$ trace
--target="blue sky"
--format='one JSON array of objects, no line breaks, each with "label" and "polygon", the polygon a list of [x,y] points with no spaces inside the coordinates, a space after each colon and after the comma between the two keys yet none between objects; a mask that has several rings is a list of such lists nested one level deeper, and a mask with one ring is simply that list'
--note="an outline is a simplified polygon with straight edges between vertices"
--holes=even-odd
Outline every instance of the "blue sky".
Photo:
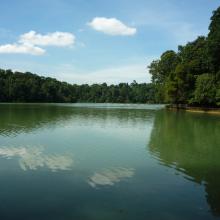
[{"label": "blue sky", "polygon": [[135,80],[139,82],[150,82],[150,77],[146,67],[152,60],[158,58],[163,51],[170,49],[176,50],[179,44],[183,44],[194,39],[199,35],[206,35],[208,32],[208,26],[210,22],[210,17],[212,13],[220,4],[220,0],[110,0],[108,1],[100,0],[1,0],[0,27],[0,68],[17,70],[22,71],[29,71],[41,75],[48,76],[72,83],[97,83],[106,82],[108,83],[131,82]]}]

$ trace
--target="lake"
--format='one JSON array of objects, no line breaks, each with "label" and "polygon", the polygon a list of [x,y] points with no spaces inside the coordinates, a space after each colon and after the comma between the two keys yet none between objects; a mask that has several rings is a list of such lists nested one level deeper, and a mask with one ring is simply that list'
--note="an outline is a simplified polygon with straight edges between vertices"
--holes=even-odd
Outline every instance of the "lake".
[{"label": "lake", "polygon": [[0,219],[5,220],[25,219],[32,220],[144,220],[159,220],[164,219],[173,220],[220,219],[220,116],[214,115],[169,111],[158,105],[95,104],[0,104]]}]

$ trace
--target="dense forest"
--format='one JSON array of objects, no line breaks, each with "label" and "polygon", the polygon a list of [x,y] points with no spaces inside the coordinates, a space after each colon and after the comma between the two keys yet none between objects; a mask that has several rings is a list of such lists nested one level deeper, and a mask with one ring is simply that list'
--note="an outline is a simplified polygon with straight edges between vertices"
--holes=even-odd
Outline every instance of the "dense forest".
[{"label": "dense forest", "polygon": [[94,102],[125,103],[152,103],[156,102],[155,97],[154,85],[150,83],[149,84],[145,83],[139,84],[134,81],[134,82],[130,84],[126,83],[121,83],[117,85],[107,85],[106,83],[89,85],[88,84],[78,85],[74,84],[72,85],[65,82],[60,82],[55,79],[47,77],[41,77],[37,75],[30,73],[13,72],[10,70],[0,70],[0,101],[3,102]]},{"label": "dense forest", "polygon": [[152,76],[152,82],[157,90],[155,95],[160,102],[176,104],[183,104],[191,106],[208,106],[215,107],[220,106],[220,7],[213,13],[209,27],[209,32],[207,37],[202,36],[198,37],[195,41],[187,43],[185,46],[179,46],[177,52],[170,50],[163,53],[159,59],[152,62],[149,67],[149,70]]},{"label": "dense forest", "polygon": [[146,83],[138,84],[135,80],[132,84],[125,83],[121,83],[117,85],[107,85],[106,83],[89,85],[88,84],[78,85],[58,81],[52,78],[39,76],[28,72],[24,73],[18,72],[13,72],[10,70],[0,70],[0,102],[93,102],[126,103],[160,103],[183,104],[191,106],[199,106],[220,107],[220,7],[212,14],[208,36],[199,36],[195,41],[187,43],[185,46],[179,46],[177,51],[169,50],[163,53],[159,59],[152,62],[149,66],[149,71],[152,77],[152,83]]}]

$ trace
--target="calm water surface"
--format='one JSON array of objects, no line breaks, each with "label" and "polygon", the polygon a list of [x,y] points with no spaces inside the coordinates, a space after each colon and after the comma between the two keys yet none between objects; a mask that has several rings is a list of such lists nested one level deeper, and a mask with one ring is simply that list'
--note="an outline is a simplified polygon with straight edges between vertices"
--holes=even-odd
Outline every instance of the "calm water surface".
[{"label": "calm water surface", "polygon": [[5,220],[25,219],[32,220],[134,220],[189,219],[198,220],[220,219],[220,116],[180,112],[167,111],[156,105],[66,104],[0,104],[0,219]]}]

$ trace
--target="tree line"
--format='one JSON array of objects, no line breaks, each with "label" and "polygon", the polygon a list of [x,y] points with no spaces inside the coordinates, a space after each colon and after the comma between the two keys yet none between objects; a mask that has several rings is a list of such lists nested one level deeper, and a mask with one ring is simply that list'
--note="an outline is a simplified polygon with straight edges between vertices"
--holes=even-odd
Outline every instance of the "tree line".
[{"label": "tree line", "polygon": [[149,71],[152,77],[152,82],[154,85],[157,99],[161,102],[176,104],[182,104],[194,106],[206,106],[215,107],[220,106],[220,7],[214,11],[211,20],[209,27],[209,32],[207,36],[200,36],[192,42],[190,42],[183,46],[179,46],[177,52],[170,50],[163,53],[159,59],[152,62],[149,67]]},{"label": "tree line", "polygon": [[131,84],[125,83],[120,83],[117,85],[107,85],[106,83],[89,85],[87,84],[80,85],[65,83],[67,82],[61,82],[53,78],[48,77],[44,77],[33,74],[29,72],[24,73],[20,72],[14,72],[10,70],[6,70],[0,69],[0,102],[74,102],[115,103],[154,103],[158,101],[155,98],[155,88],[153,84],[149,83],[142,83],[140,84],[135,81]]}]

